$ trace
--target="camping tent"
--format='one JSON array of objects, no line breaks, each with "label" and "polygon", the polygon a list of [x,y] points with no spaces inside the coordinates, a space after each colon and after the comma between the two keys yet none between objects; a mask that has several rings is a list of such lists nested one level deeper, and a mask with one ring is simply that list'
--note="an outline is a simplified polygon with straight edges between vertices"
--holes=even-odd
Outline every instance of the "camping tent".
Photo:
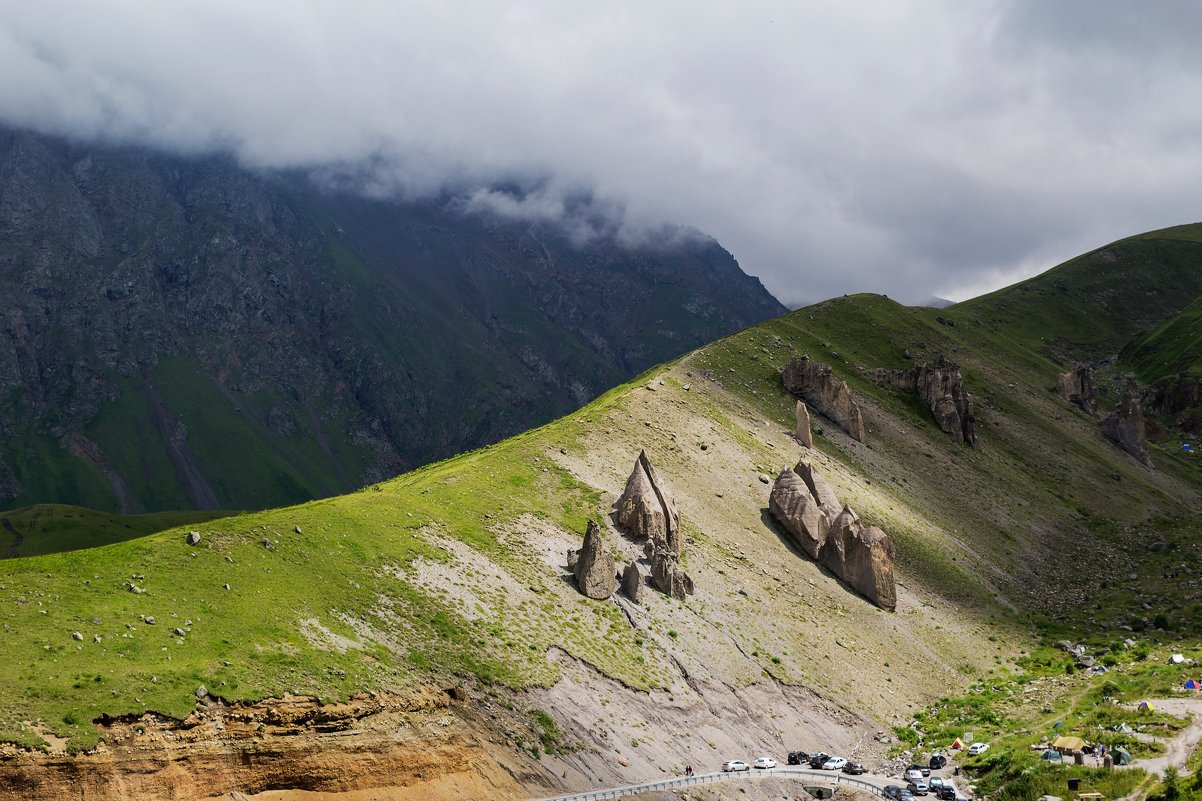
[{"label": "camping tent", "polygon": [[1044,751],[1041,757],[1044,760],[1049,761],[1060,761],[1062,758],[1062,754],[1058,751],[1053,749],[1049,749]]},{"label": "camping tent", "polygon": [[1183,664],[1187,661],[1182,654],[1172,654],[1169,659],[1169,664]]},{"label": "camping tent", "polygon": [[965,748],[964,743],[958,738],[951,744],[950,749],[955,750],[960,750]]},{"label": "camping tent", "polygon": [[1134,730],[1131,726],[1124,722],[1112,727],[1112,730],[1119,733],[1128,734],[1133,734]]},{"label": "camping tent", "polygon": [[1184,689],[1197,690],[1202,689],[1202,684],[1192,679],[1188,679],[1184,684]]},{"label": "camping tent", "polygon": [[1055,739],[1052,744],[1052,748],[1062,753],[1071,753],[1080,752],[1085,748],[1086,744],[1085,740],[1079,737],[1073,736],[1060,736]]},{"label": "camping tent", "polygon": [[1155,706],[1151,702],[1144,700],[1146,701],[1141,701],[1137,708],[1141,712],[1146,712],[1148,713],[1155,712]]},{"label": "camping tent", "polygon": [[1132,763],[1132,756],[1128,750],[1120,746],[1116,746],[1111,750],[1111,754],[1116,765],[1126,765]]}]

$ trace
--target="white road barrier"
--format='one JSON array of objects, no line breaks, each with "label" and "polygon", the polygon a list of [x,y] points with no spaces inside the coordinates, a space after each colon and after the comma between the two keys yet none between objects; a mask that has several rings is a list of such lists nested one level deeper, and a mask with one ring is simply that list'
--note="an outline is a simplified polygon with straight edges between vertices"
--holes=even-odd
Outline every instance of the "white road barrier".
[{"label": "white road barrier", "polygon": [[847,786],[866,791],[884,798],[882,786],[898,781],[874,776],[866,779],[835,772],[788,767],[772,769],[725,773],[721,772],[682,777],[635,785],[576,793],[545,798],[537,801],[599,801],[603,799],[619,799],[644,793],[677,789],[720,782],[751,781],[766,778],[790,778],[833,787]]}]

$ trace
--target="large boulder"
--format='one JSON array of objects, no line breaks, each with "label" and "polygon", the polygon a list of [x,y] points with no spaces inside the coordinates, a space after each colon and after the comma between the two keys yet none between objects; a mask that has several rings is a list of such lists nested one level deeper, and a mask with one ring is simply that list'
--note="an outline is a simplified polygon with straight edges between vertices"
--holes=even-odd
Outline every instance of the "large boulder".
[{"label": "large boulder", "polygon": [[651,577],[653,585],[662,592],[679,600],[684,600],[686,596],[694,593],[694,585],[692,579],[680,567],[677,555],[668,548],[664,547],[656,547],[651,558]]},{"label": "large boulder", "polygon": [[915,392],[931,412],[939,428],[955,441],[975,445],[975,415],[972,395],[966,390],[959,366],[941,359],[933,363],[924,363],[905,370],[877,370],[876,375],[884,382],[905,390]]},{"label": "large boulder", "polygon": [[890,537],[878,527],[865,527],[851,507],[840,506],[832,488],[811,466],[802,462],[793,469],[782,470],[773,487],[769,502],[770,511],[804,552],[873,603],[891,612],[896,609],[896,584],[894,576],[895,547]]},{"label": "large boulder", "polygon": [[681,554],[683,542],[680,532],[680,519],[673,500],[662,479],[647,457],[645,451],[641,451],[623,492],[617,503],[617,523],[632,537],[663,541],[677,555]]},{"label": "large boulder", "polygon": [[795,429],[797,438],[802,445],[808,448],[813,447],[811,422],[808,408],[803,401],[799,400],[796,403],[795,412],[796,424]]},{"label": "large boulder", "polygon": [[599,600],[609,598],[617,588],[617,582],[615,565],[612,557],[605,545],[600,526],[594,521],[590,520],[587,527],[582,548],[579,552],[574,571],[579,591],[587,597]]},{"label": "large boulder", "polygon": [[1149,468],[1154,468],[1147,446],[1145,422],[1140,400],[1129,388],[1124,393],[1113,412],[1098,423],[1101,433],[1133,457]]},{"label": "large boulder", "polygon": [[769,501],[770,512],[790,534],[800,549],[813,559],[817,559],[826,540],[829,524],[829,519],[806,482],[793,470],[786,468],[780,473],[773,486]]},{"label": "large boulder", "polygon": [[1094,392],[1091,373],[1086,367],[1078,366],[1075,370],[1057,374],[1057,393],[1066,401],[1078,406],[1091,415],[1097,416],[1097,404]]},{"label": "large boulder", "polygon": [[642,593],[644,585],[644,578],[641,571],[635,562],[629,562],[623,570],[621,584],[624,593],[633,603],[640,604],[642,599]]},{"label": "large boulder", "polygon": [[807,355],[790,360],[782,372],[782,381],[786,390],[804,400],[817,411],[835,422],[853,439],[863,442],[865,436],[864,425],[861,413],[846,382],[834,376],[832,369],[829,365],[810,360]]}]

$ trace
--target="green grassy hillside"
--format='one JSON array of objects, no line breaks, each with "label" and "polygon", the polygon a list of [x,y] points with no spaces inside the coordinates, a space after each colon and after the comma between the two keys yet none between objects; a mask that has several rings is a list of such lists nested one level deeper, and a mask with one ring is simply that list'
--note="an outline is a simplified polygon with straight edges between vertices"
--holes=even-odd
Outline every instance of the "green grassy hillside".
[{"label": "green grassy hillside", "polygon": [[1193,303],[1170,317],[1148,332],[1138,335],[1125,345],[1120,355],[1120,363],[1135,373],[1141,381],[1151,384],[1163,378],[1168,378],[1183,374],[1197,380],[1202,380],[1202,296]]}]

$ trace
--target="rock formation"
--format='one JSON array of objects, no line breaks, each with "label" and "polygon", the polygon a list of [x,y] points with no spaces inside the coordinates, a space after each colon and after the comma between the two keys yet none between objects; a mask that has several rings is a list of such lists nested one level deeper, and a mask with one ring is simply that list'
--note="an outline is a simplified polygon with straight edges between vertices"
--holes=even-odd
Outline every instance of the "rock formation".
[{"label": "rock formation", "polygon": [[809,412],[807,407],[803,401],[797,400],[795,411],[796,421],[796,435],[801,444],[808,448],[812,447],[812,432]]},{"label": "rock formation", "polygon": [[958,366],[941,359],[933,363],[926,363],[904,370],[882,370],[877,372],[878,377],[892,386],[915,392],[931,411],[939,428],[955,441],[975,445],[975,417],[972,395],[967,391]]},{"label": "rock formation", "polygon": [[651,576],[653,585],[662,592],[679,600],[684,600],[686,596],[694,593],[694,585],[692,579],[680,568],[678,556],[668,548],[663,547],[657,542],[651,558]]},{"label": "rock formation", "polygon": [[1074,370],[1058,374],[1056,391],[1066,401],[1078,406],[1091,415],[1097,415],[1097,403],[1094,395],[1091,372],[1083,366],[1079,366]]},{"label": "rock formation", "polygon": [[771,513],[789,532],[798,546],[811,558],[817,560],[825,543],[829,527],[829,519],[824,512],[811,489],[797,472],[787,468],[782,470],[773,487],[769,503]]},{"label": "rock formation", "polygon": [[895,547],[890,537],[878,527],[865,527],[852,509],[839,504],[832,488],[810,465],[799,463],[795,468],[782,470],[774,485],[769,503],[770,511],[804,552],[873,603],[891,612],[896,609],[896,587],[894,573]]},{"label": "rock formation", "polygon": [[629,562],[623,570],[621,582],[622,590],[629,600],[637,604],[641,603],[644,578],[642,573],[635,562]]},{"label": "rock formation", "polygon": [[861,413],[846,382],[835,377],[830,366],[819,362],[811,361],[807,355],[789,360],[782,373],[782,381],[785,389],[804,400],[817,411],[835,422],[853,439],[863,442],[865,434]]},{"label": "rock formation", "polygon": [[1147,448],[1145,422],[1140,400],[1132,390],[1125,390],[1122,397],[1112,413],[1099,422],[1101,433],[1148,468],[1154,467]]},{"label": "rock formation", "polygon": [[618,589],[614,561],[605,545],[599,525],[595,521],[589,520],[582,548],[579,552],[574,571],[578,587],[581,593],[590,598],[601,600],[609,597]]},{"label": "rock formation", "polygon": [[617,524],[633,537],[664,542],[674,554],[679,555],[682,550],[682,540],[679,528],[679,513],[662,479],[647,457],[645,451],[641,451],[621,497],[617,503]]}]

